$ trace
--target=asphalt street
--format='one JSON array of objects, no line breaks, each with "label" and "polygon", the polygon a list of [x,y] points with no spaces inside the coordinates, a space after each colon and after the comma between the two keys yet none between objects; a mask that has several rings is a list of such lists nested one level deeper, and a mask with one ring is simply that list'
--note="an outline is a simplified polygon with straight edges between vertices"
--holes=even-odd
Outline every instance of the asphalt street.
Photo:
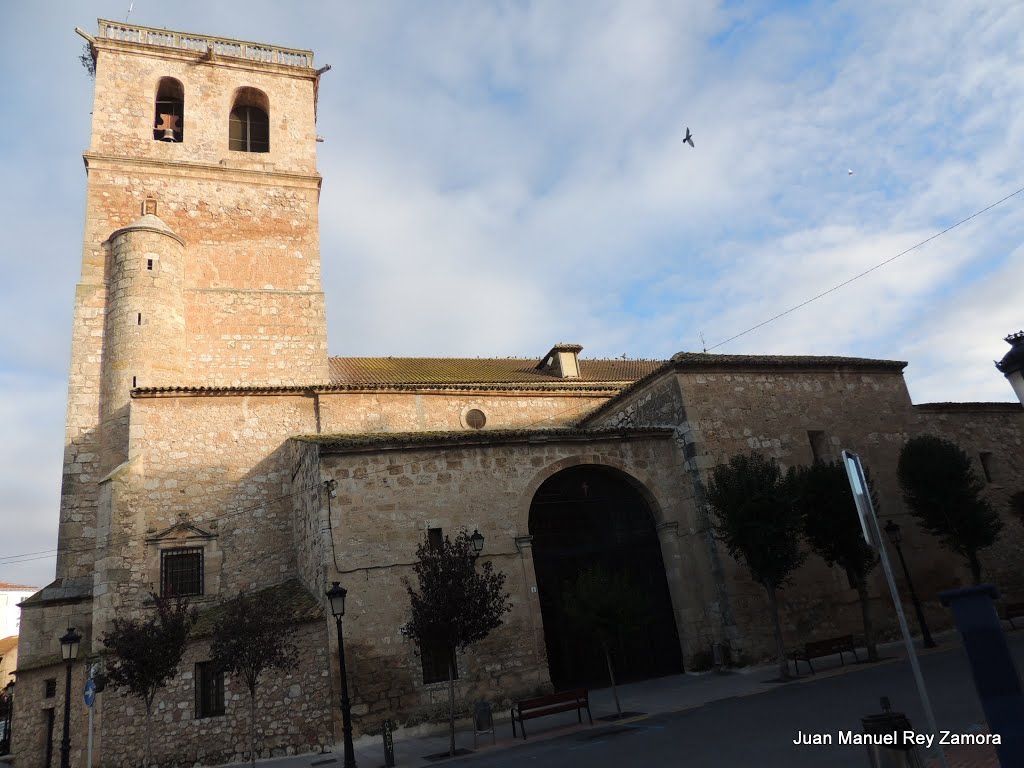
[{"label": "asphalt street", "polygon": [[[894,710],[907,714],[916,732],[928,731],[909,662],[902,661],[863,666],[851,673],[795,684],[781,684],[768,692],[721,700],[687,711],[655,715],[620,724],[602,724],[561,737],[462,759],[458,765],[476,768],[515,766],[547,766],[600,768],[604,766],[761,766],[863,768],[869,764],[865,746],[837,744],[839,731],[862,732],[861,717],[881,711],[879,697],[889,696]],[[921,665],[939,728],[959,733],[975,733],[985,723],[963,649],[953,648],[921,657]],[[833,745],[793,745],[798,730],[808,734],[833,734]],[[1024,670],[1024,642],[1011,643],[1018,668]]]}]

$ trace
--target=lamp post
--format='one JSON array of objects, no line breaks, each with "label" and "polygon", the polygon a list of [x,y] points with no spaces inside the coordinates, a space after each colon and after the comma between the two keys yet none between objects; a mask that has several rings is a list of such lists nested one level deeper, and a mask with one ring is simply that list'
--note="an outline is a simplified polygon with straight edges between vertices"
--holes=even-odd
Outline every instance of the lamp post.
[{"label": "lamp post", "polygon": [[1005,341],[1011,345],[1011,349],[1006,354],[1001,361],[995,363],[998,370],[1002,372],[1013,388],[1019,401],[1024,405],[1024,331],[1020,331],[1005,337]]},{"label": "lamp post", "polygon": [[356,768],[352,736],[351,707],[348,692],[347,672],[343,637],[342,618],[345,612],[345,599],[348,591],[340,586],[339,582],[333,582],[333,586],[326,593],[330,603],[331,611],[336,620],[341,684],[341,706],[343,722],[344,768]]},{"label": "lamp post", "polygon": [[14,700],[15,682],[12,680],[6,685],[4,690],[7,700],[7,709],[4,734],[3,738],[0,742],[0,755],[9,754],[11,750]]},{"label": "lamp post", "polygon": [[925,619],[921,604],[916,594],[906,562],[900,546],[901,536],[899,524],[890,519],[886,523],[884,530],[896,550],[903,569],[914,608],[922,634],[924,648],[932,648],[936,647]]},{"label": "lamp post", "polygon": [[60,638],[62,656],[66,666],[66,678],[64,708],[64,722],[63,737],[61,747],[61,768],[70,768],[70,713],[71,691],[71,679],[73,663],[76,660],[82,636],[76,632],[74,627],[69,627],[67,633]]}]

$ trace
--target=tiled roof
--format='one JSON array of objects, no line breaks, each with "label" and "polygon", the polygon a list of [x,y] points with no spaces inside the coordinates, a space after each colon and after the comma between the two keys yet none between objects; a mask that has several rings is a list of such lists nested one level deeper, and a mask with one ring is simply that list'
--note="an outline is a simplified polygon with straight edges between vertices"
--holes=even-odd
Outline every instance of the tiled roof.
[{"label": "tiled roof", "polygon": [[[280,584],[258,591],[247,593],[244,597],[253,597],[257,595],[265,595],[272,602],[282,606],[290,619],[295,623],[302,623],[319,619],[324,616],[323,610],[318,602],[298,579],[294,578]],[[223,613],[225,606],[234,601],[227,602],[207,609],[201,612],[191,633],[198,638],[211,634],[216,619]]]},{"label": "tiled roof", "polygon": [[329,359],[331,382],[337,384],[374,386],[381,385],[511,384],[517,383],[577,386],[581,383],[630,383],[644,377],[664,364],[663,360],[583,359],[579,361],[580,377],[571,379],[564,379],[538,369],[538,360],[510,358],[416,358],[394,357],[354,358],[334,357]]},{"label": "tiled roof", "polygon": [[0,656],[2,656],[18,645],[18,634],[0,639]]},{"label": "tiled roof", "polygon": [[525,443],[540,443],[561,441],[602,440],[627,440],[632,438],[649,437],[662,438],[671,436],[674,431],[670,428],[643,427],[639,428],[592,429],[564,427],[551,429],[489,430],[449,432],[417,432],[357,434],[318,434],[297,436],[293,439],[305,442],[318,444],[326,448],[345,451],[413,448],[440,445],[467,444],[471,445],[514,442]]},{"label": "tiled roof", "polygon": [[33,586],[16,584],[3,582],[0,582],[0,590],[15,591],[37,591],[38,588]]}]

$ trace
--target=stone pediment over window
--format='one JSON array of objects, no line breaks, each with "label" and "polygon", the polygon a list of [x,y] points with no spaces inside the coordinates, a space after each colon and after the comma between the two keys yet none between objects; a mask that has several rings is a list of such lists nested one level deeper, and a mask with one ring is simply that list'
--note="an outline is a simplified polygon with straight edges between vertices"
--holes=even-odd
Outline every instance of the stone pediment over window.
[{"label": "stone pediment over window", "polygon": [[182,596],[194,601],[214,598],[218,595],[222,557],[217,540],[217,534],[203,529],[183,517],[178,522],[146,538],[146,567],[147,577],[153,591],[165,597]]}]

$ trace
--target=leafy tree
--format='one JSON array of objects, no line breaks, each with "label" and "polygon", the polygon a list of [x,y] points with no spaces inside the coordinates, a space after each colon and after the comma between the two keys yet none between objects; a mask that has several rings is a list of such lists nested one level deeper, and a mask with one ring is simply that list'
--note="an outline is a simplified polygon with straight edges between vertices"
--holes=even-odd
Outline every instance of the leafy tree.
[{"label": "leafy tree", "polygon": [[1004,524],[982,493],[984,485],[974,472],[969,456],[955,443],[935,436],[921,435],[908,441],[901,451],[898,467],[898,476],[906,503],[923,528],[937,537],[944,546],[968,560],[975,585],[981,582],[981,568],[977,552],[995,543]]},{"label": "leafy tree", "polygon": [[624,627],[634,627],[644,622],[645,616],[649,615],[649,609],[643,594],[624,573],[613,574],[605,570],[595,568],[582,571],[564,593],[562,599],[565,612],[568,618],[594,637],[601,647],[604,653],[618,716],[622,714],[615,677],[611,648],[619,631]]},{"label": "leafy tree", "polygon": [[879,561],[873,548],[864,540],[853,496],[845,467],[839,462],[817,462],[809,466],[792,467],[787,473],[786,482],[803,522],[803,532],[812,549],[831,566],[837,565],[846,571],[850,585],[857,590],[861,605],[865,637],[869,659],[875,662],[878,658],[871,618],[869,597],[867,587],[867,576],[877,565]]},{"label": "leafy tree", "polygon": [[748,568],[754,580],[764,588],[768,597],[781,678],[790,678],[778,609],[777,592],[807,557],[800,549],[801,519],[785,485],[780,466],[772,459],[751,451],[751,455],[735,455],[727,463],[715,467],[706,494],[714,516],[713,524],[716,537],[724,542],[730,555]]},{"label": "leafy tree", "polygon": [[408,579],[402,579],[410,598],[411,618],[401,631],[413,640],[422,654],[426,648],[443,648],[448,659],[449,707],[449,755],[455,754],[454,663],[455,653],[482,639],[502,623],[502,616],[511,609],[510,594],[504,591],[505,574],[494,571],[491,562],[483,562],[478,569],[468,531],[461,530],[454,540],[446,535],[440,545],[433,546],[425,539],[416,549],[417,562],[412,566],[419,586],[417,592]]},{"label": "leafy tree", "polygon": [[78,59],[91,78],[95,79],[96,69],[96,60],[91,43],[85,42],[82,52],[79,56]]},{"label": "leafy tree", "polygon": [[154,603],[155,613],[144,619],[114,618],[111,630],[103,634],[101,641],[110,654],[107,664],[108,683],[122,690],[122,695],[134,695],[144,701],[146,713],[143,768],[149,766],[152,705],[156,695],[175,674],[186,647],[190,630],[197,618],[196,610],[189,607],[187,601],[179,597],[173,601],[153,593],[151,597]]},{"label": "leafy tree", "polygon": [[212,665],[227,674],[240,677],[247,686],[250,702],[249,746],[251,764],[255,766],[255,742],[256,694],[261,674],[269,670],[290,671],[298,664],[298,649],[292,640],[297,627],[288,610],[281,602],[273,600],[267,592],[249,595],[241,595],[222,606],[213,623],[213,639],[210,652]]}]

